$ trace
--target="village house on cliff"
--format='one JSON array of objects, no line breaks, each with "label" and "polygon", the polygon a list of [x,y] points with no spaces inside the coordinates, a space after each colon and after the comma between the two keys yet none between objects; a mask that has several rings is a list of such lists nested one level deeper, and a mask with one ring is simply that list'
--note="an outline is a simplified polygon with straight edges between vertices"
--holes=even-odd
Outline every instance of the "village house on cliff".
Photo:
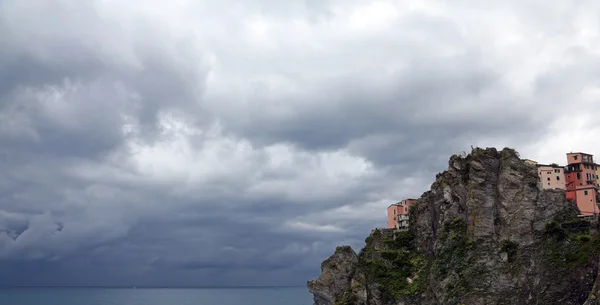
[{"label": "village house on cliff", "polygon": [[594,162],[593,154],[580,152],[571,152],[566,154],[567,158],[567,166],[560,166],[556,164],[544,165],[532,160],[526,159],[524,161],[529,164],[537,167],[540,187],[544,189],[561,189],[566,191],[565,195],[569,199],[574,200],[582,216],[598,216],[600,212],[598,205],[600,201],[599,194],[599,183],[600,166]]},{"label": "village house on cliff", "polygon": [[408,228],[409,212],[409,208],[411,204],[413,204],[416,199],[405,199],[397,203],[391,204],[387,209],[387,228],[390,229],[407,230]]}]

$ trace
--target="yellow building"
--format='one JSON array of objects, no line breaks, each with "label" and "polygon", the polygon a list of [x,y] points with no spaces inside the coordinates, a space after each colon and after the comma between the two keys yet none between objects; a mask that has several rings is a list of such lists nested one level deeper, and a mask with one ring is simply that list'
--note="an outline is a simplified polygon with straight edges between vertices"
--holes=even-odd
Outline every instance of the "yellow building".
[{"label": "yellow building", "polygon": [[528,159],[523,159],[524,162],[528,164],[536,166],[538,163],[538,162]]}]

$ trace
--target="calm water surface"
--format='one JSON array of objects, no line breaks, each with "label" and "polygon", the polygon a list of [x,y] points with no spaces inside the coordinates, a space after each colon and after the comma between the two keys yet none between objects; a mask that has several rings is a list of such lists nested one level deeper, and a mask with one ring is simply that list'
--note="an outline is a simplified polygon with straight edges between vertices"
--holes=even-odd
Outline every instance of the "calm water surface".
[{"label": "calm water surface", "polygon": [[185,289],[127,289],[83,288],[34,288],[0,289],[0,305],[7,305],[312,305],[312,297],[304,287],[298,288],[269,288]]}]

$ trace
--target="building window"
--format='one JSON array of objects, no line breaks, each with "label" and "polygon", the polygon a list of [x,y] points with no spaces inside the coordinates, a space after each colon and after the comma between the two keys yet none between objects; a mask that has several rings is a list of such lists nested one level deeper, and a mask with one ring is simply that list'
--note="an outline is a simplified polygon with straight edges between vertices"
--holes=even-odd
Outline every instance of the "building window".
[{"label": "building window", "polygon": [[581,177],[580,173],[575,174],[577,175],[577,178],[578,180],[582,178]]},{"label": "building window", "polygon": [[550,181],[550,177],[548,177],[547,180]]},{"label": "building window", "polygon": [[586,189],[584,192],[585,197],[586,196],[588,195],[588,191]]},{"label": "building window", "polygon": [[560,176],[556,176],[556,180],[560,180]]},{"label": "building window", "polygon": [[576,160],[578,159],[578,158],[577,154],[576,156],[573,157],[575,161]]}]

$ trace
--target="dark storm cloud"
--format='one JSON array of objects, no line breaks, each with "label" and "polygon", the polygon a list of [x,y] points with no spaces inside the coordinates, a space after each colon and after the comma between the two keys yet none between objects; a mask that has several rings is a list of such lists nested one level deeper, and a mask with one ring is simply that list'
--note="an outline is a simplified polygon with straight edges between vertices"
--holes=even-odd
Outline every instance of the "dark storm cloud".
[{"label": "dark storm cloud", "polygon": [[[318,273],[320,264],[338,244],[349,244],[358,250],[372,227],[385,227],[385,207],[405,197],[418,197],[446,166],[449,155],[470,149],[470,145],[526,147],[529,153],[543,155],[561,123],[570,107],[594,107],[597,57],[593,51],[595,15],[579,7],[560,7],[534,1],[529,8],[512,1],[486,5],[463,2],[449,6],[440,1],[278,1],[256,0],[240,2],[152,1],[131,4],[113,1],[0,1],[0,270],[0,285],[153,285],[160,286],[301,284]],[[568,11],[569,21],[556,17]]]}]

